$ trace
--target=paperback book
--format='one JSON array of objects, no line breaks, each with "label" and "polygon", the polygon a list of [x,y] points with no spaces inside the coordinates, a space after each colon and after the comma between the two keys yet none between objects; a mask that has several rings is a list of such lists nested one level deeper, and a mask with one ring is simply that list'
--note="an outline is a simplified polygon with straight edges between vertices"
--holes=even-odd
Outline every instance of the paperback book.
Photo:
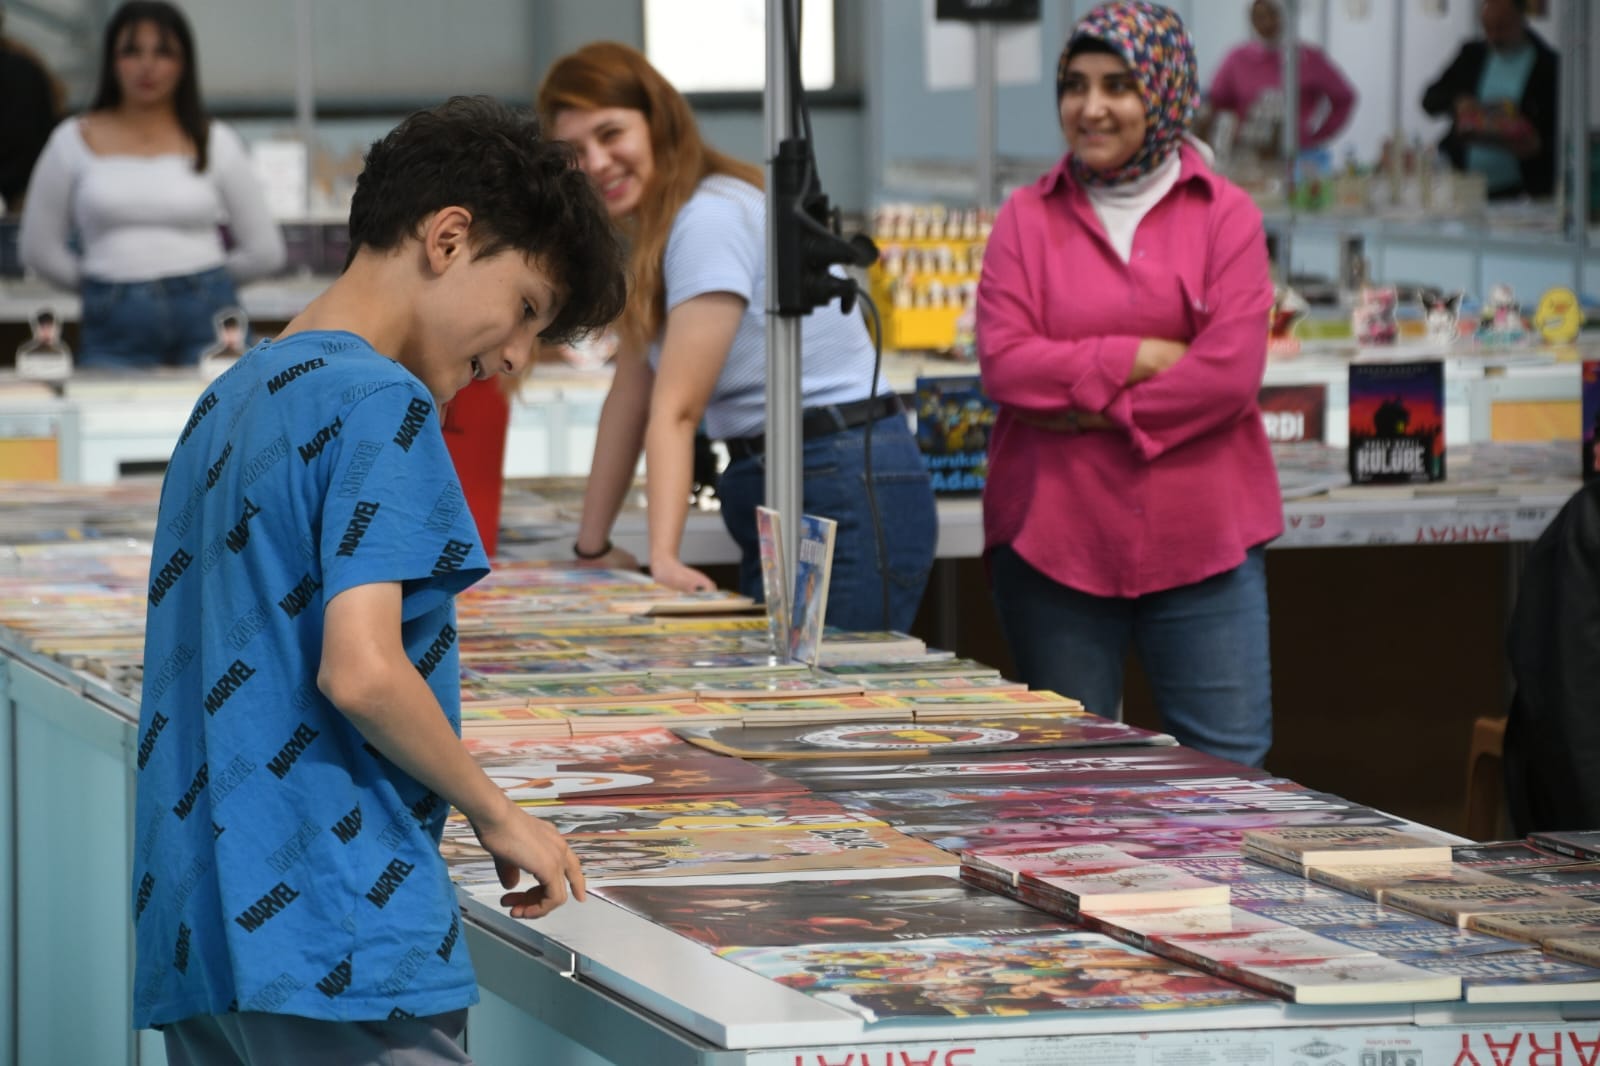
[{"label": "paperback book", "polygon": [[862,812],[853,811],[822,797],[804,793],[774,796],[757,795],[714,799],[668,799],[660,801],[619,804],[546,802],[523,804],[525,812],[551,822],[561,833],[710,832],[725,830],[787,829],[791,828],[832,829],[885,824]]},{"label": "paperback book", "polygon": [[1560,831],[1536,832],[1529,835],[1529,842],[1540,848],[1584,861],[1600,861],[1600,830],[1588,831]]},{"label": "paperback book", "polygon": [[1463,994],[1460,976],[1430,972],[1410,964],[1387,959],[1377,955],[1365,954],[1317,962],[1250,965],[1243,965],[1230,970],[1230,978],[1297,1003],[1332,1005],[1378,1004],[1459,1000]]},{"label": "paperback book", "polygon": [[1383,903],[1440,921],[1466,928],[1472,916],[1511,911],[1528,911],[1585,908],[1582,901],[1548,892],[1539,888],[1507,882],[1494,884],[1474,885],[1415,885],[1386,892]]},{"label": "paperback book", "polygon": [[757,533],[765,610],[770,645],[773,655],[785,655],[789,654],[789,594],[790,584],[784,559],[780,511],[759,505],[756,510]]},{"label": "paperback book", "polygon": [[1600,933],[1596,934],[1550,938],[1542,944],[1543,951],[1552,957],[1590,967],[1600,967]]},{"label": "paperback book", "polygon": [[1412,956],[1407,962],[1432,973],[1457,977],[1461,982],[1468,1003],[1546,1003],[1600,1000],[1600,970],[1559,959],[1531,950],[1465,956],[1450,954]]},{"label": "paperback book", "polygon": [[875,879],[795,881],[787,883],[701,886],[666,884],[597,886],[595,894],[711,948],[811,945],[839,942],[892,942],[952,936],[994,936],[1073,931],[1075,925],[999,895],[981,890],[948,876],[916,876]]},{"label": "paperback book", "polygon": [[1163,934],[1153,938],[1156,946],[1151,949],[1165,956],[1206,971],[1227,977],[1235,967],[1310,962],[1363,956],[1371,953],[1305,930],[1291,927],[1255,932],[1192,934]]},{"label": "paperback book", "polygon": [[1242,841],[1244,849],[1294,861],[1303,866],[1367,865],[1406,862],[1431,862],[1450,863],[1450,845],[1387,827],[1308,826],[1245,831]]},{"label": "paperback book", "polygon": [[1350,480],[1355,484],[1433,482],[1445,479],[1444,390],[1443,363],[1438,361],[1350,363],[1348,388]]},{"label": "paperback book", "polygon": [[1511,881],[1532,885],[1550,891],[1580,899],[1592,904],[1600,904],[1600,863],[1575,863],[1562,867],[1538,868],[1527,870],[1509,870],[1499,875]]},{"label": "paperback book", "polygon": [[1593,906],[1577,908],[1564,904],[1556,907],[1540,909],[1531,908],[1499,913],[1482,913],[1468,916],[1467,927],[1486,934],[1534,944],[1542,944],[1553,939],[1600,934],[1600,907]]},{"label": "paperback book", "polygon": [[917,377],[915,385],[917,442],[936,495],[975,495],[981,492],[986,481],[988,436],[995,420],[996,406],[984,394],[977,374],[951,377]]},{"label": "paperback book", "polygon": [[1572,858],[1539,848],[1525,841],[1516,840],[1452,846],[1452,859],[1457,864],[1493,872],[1516,869],[1550,867],[1566,865],[1574,861]]},{"label": "paperback book", "polygon": [[792,660],[815,668],[819,664],[837,523],[831,519],[802,514],[799,521],[789,632],[789,655]]}]

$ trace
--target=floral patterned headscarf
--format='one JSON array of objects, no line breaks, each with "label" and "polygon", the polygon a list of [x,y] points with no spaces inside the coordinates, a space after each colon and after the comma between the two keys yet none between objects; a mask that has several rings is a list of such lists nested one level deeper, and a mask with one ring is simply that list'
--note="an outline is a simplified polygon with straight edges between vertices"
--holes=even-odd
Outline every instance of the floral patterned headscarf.
[{"label": "floral patterned headscarf", "polygon": [[1169,8],[1143,0],[1116,0],[1093,9],[1076,25],[1058,61],[1056,87],[1058,104],[1064,92],[1069,62],[1076,47],[1086,40],[1096,40],[1109,47],[1125,61],[1137,80],[1145,107],[1147,126],[1143,145],[1127,163],[1111,171],[1094,171],[1073,159],[1071,165],[1075,179],[1089,185],[1116,185],[1142,177],[1158,167],[1178,147],[1190,125],[1199,103],[1197,69],[1193,46],[1181,19]]}]

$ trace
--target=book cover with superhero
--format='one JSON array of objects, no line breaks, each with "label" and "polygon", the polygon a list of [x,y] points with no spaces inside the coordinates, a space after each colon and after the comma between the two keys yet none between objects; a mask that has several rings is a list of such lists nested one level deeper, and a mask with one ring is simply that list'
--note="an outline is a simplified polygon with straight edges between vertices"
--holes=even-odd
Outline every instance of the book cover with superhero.
[{"label": "book cover with superhero", "polygon": [[996,406],[982,393],[980,377],[972,376],[917,378],[915,395],[917,419],[916,436],[936,495],[976,495],[982,491],[986,479],[988,438],[995,420]]},{"label": "book cover with superhero", "polygon": [[878,879],[799,881],[779,884],[598,886],[595,894],[710,948],[784,946],[848,942],[888,942],[952,936],[988,936],[1075,930],[1075,925],[1009,899],[968,885],[953,877],[929,875]]},{"label": "book cover with superhero", "polygon": [[1352,363],[1349,369],[1349,472],[1353,484],[1440,482],[1445,479],[1444,394],[1443,363],[1438,361]]}]

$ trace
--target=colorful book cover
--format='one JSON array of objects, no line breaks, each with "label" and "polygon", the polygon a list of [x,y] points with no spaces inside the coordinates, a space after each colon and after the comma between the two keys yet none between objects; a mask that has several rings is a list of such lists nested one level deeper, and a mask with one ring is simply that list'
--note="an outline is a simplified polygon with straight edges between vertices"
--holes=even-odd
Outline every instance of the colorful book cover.
[{"label": "colorful book cover", "polygon": [[1600,970],[1555,958],[1534,950],[1465,956],[1444,954],[1409,958],[1408,963],[1433,973],[1460,978],[1466,1001],[1470,1003],[1549,1003],[1600,1000]]},{"label": "colorful book cover", "polygon": [[811,758],[829,755],[877,755],[893,757],[960,751],[990,751],[1080,748],[1148,743],[1175,744],[1171,737],[1120,723],[1074,716],[1037,715],[1026,718],[979,719],[916,723],[908,721],[798,725],[758,725],[690,726],[678,732],[686,740],[720,753],[745,758]]},{"label": "colorful book cover", "polygon": [[552,823],[563,835],[573,833],[702,832],[803,828],[831,829],[885,824],[861,812],[852,811],[823,797],[805,793],[774,796],[752,795],[728,798],[665,800],[622,804],[541,802],[522,805],[528,813]]},{"label": "colorful book cover", "polygon": [[702,886],[668,884],[597,886],[595,894],[711,948],[782,946],[871,941],[890,942],[952,936],[994,936],[1073,931],[1076,926],[1005,897],[978,889],[946,876],[917,876],[861,880],[825,880]]},{"label": "colorful book cover", "polygon": [[763,592],[770,647],[773,655],[787,656],[790,650],[789,631],[789,583],[784,559],[780,511],[759,505],[756,510],[756,518]]},{"label": "colorful book cover", "polygon": [[1082,919],[1088,927],[1149,950],[1158,937],[1212,934],[1244,934],[1289,929],[1289,925],[1228,905],[1211,905],[1165,908],[1087,915]]},{"label": "colorful book cover", "polygon": [[831,578],[833,550],[837,524],[834,520],[803,514],[799,522],[794,573],[793,595],[790,608],[789,653],[792,660],[813,667],[818,665],[822,641],[829,582]]},{"label": "colorful book cover", "polygon": [[719,954],[761,975],[877,1021],[906,1017],[1026,1016],[1031,1014],[1104,1010],[1156,1010],[1247,1005],[1262,1001],[1247,990],[1094,933],[1062,933],[1023,937],[951,937],[886,944],[867,943],[723,949]]},{"label": "colorful book cover", "polygon": [[1474,885],[1415,885],[1387,891],[1384,898],[1384,904],[1466,928],[1470,916],[1494,913],[1584,908],[1583,901],[1508,881],[1496,884]]},{"label": "colorful book cover", "polygon": [[1317,928],[1318,935],[1354,948],[1405,961],[1412,956],[1449,954],[1466,956],[1525,950],[1527,945],[1523,943],[1479,934],[1425,919],[1372,928],[1332,926]]},{"label": "colorful book cover", "polygon": [[1223,972],[1234,966],[1302,963],[1372,954],[1314,933],[1291,927],[1257,932],[1194,934],[1165,934],[1154,938],[1158,953],[1212,973]]},{"label": "colorful book cover", "polygon": [[1417,916],[1323,889],[1326,898],[1318,900],[1252,900],[1234,904],[1251,913],[1298,928],[1315,929],[1330,927],[1353,929],[1380,929],[1418,921]]},{"label": "colorful book cover", "polygon": [[1022,872],[1019,883],[1037,889],[1042,899],[1056,903],[1050,909],[1057,913],[1112,913],[1162,907],[1226,905],[1229,901],[1229,886],[1195,877],[1161,863],[1145,862],[1138,865],[1103,870],[1054,868]]},{"label": "colorful book cover", "polygon": [[463,739],[463,745],[474,758],[505,757],[567,761],[603,759],[619,756],[636,757],[667,757],[700,756],[700,751],[664,727],[622,730],[581,738],[561,738],[548,740],[472,738]]},{"label": "colorful book cover", "polygon": [[982,492],[986,479],[988,438],[995,420],[997,407],[983,394],[980,378],[976,375],[949,377],[920,377],[916,379],[916,437],[936,495],[975,495]]},{"label": "colorful book cover", "polygon": [[1462,995],[1462,981],[1455,975],[1432,973],[1412,965],[1391,960],[1375,955],[1358,955],[1319,962],[1240,966],[1229,970],[1229,976],[1243,984],[1266,991],[1298,1003],[1321,1004],[1377,1004],[1459,1000]]},{"label": "colorful book cover", "polygon": [[1107,785],[1212,776],[1258,773],[1234,763],[1181,746],[1152,746],[1097,749],[1091,752],[1016,752],[974,753],[961,760],[949,757],[899,764],[876,759],[853,760],[843,759],[793,760],[780,763],[775,769],[817,791],[908,788],[965,785]]},{"label": "colorful book cover", "polygon": [[508,691],[527,696],[531,705],[549,706],[659,702],[674,703],[694,700],[694,692],[684,687],[647,678],[628,680],[584,682],[546,682],[506,683]]},{"label": "colorful book cover", "polygon": [[906,837],[886,826],[869,824],[830,828],[806,827],[719,830],[714,832],[687,832],[573,833],[563,837],[581,861],[588,882],[684,877],[715,878],[719,881],[757,880],[778,881],[820,872],[846,876],[868,876],[889,868],[953,873],[956,859],[925,843]]},{"label": "colorful book cover", "polygon": [[605,759],[566,760],[518,753],[503,742],[495,753],[473,755],[488,776],[514,800],[521,802],[559,799],[573,803],[602,798],[614,802],[621,797],[641,798],[666,795],[716,796],[792,792],[801,790],[794,783],[773,775],[757,764],[706,754],[678,757],[640,756],[616,756]]},{"label": "colorful book cover", "polygon": [[1600,450],[1597,446],[1597,440],[1600,436],[1600,361],[1585,360],[1582,364],[1581,374],[1582,476],[1586,481],[1600,476]]},{"label": "colorful book cover", "polygon": [[855,662],[828,667],[825,671],[835,676],[852,680],[897,679],[908,677],[998,677],[1000,673],[998,669],[972,659],[953,657]]},{"label": "colorful book cover", "polygon": [[1443,365],[1440,361],[1352,363],[1349,368],[1349,473],[1355,484],[1429,482],[1445,479],[1444,396]]},{"label": "colorful book cover", "polygon": [[1327,386],[1323,383],[1285,385],[1263,385],[1258,394],[1258,403],[1269,441],[1276,443],[1322,442],[1326,439],[1325,416],[1327,404]]}]

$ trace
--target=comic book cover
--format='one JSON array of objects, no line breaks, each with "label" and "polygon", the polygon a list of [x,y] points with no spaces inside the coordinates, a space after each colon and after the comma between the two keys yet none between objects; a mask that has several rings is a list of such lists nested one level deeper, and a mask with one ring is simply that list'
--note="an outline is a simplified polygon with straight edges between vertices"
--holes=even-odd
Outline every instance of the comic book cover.
[{"label": "comic book cover", "polygon": [[1443,481],[1445,477],[1444,395],[1443,365],[1440,361],[1352,363],[1349,368],[1349,471],[1353,484]]},{"label": "comic book cover", "polygon": [[1000,676],[999,670],[973,659],[950,656],[929,656],[921,658],[880,661],[862,661],[836,665],[826,668],[826,672],[835,676],[851,680],[901,679],[907,677],[960,677],[979,678]]},{"label": "comic book cover", "polygon": [[1600,830],[1581,831],[1548,831],[1531,833],[1527,840],[1537,847],[1587,862],[1600,861]]},{"label": "comic book cover", "polygon": [[516,752],[513,742],[502,742],[494,753],[474,753],[474,758],[496,784],[516,801],[561,799],[571,803],[603,798],[615,802],[619,797],[686,796],[714,796],[796,792],[803,789],[796,783],[772,774],[757,764],[703,753],[689,757],[621,756],[589,759],[566,759]]},{"label": "comic book cover", "polygon": [[1590,903],[1600,904],[1600,863],[1578,863],[1562,867],[1525,870],[1502,870],[1499,875],[1505,879],[1525,883],[1565,895],[1570,895]]},{"label": "comic book cover", "polygon": [[831,578],[834,541],[837,525],[834,520],[802,514],[798,530],[789,633],[789,658],[813,668],[818,666],[823,635],[829,582]]},{"label": "comic book cover", "polygon": [[1263,777],[1267,774],[1186,747],[1153,746],[1098,749],[1092,752],[1014,752],[974,753],[962,759],[938,758],[909,763],[886,763],[880,759],[849,760],[845,759],[789,760],[774,766],[777,771],[818,791],[1016,784],[1038,787],[1045,783],[1058,785],[1148,782],[1189,777],[1256,774]]},{"label": "comic book cover", "polygon": [[1171,737],[1121,723],[1073,716],[1034,715],[1027,718],[978,719],[917,723],[911,721],[820,725],[758,725],[690,726],[678,731],[681,738],[725,755],[761,759],[870,755],[889,757],[936,754],[953,751],[997,751],[1176,743]]},{"label": "comic book cover", "polygon": [[1451,858],[1450,845],[1392,828],[1336,826],[1308,827],[1293,826],[1282,828],[1264,828],[1247,832],[1242,840],[1244,847],[1294,861],[1303,866],[1322,865],[1364,865],[1437,862],[1449,864]]},{"label": "comic book cover", "polygon": [[936,495],[974,495],[982,492],[986,479],[988,437],[995,421],[996,407],[983,393],[978,375],[950,377],[918,377],[915,384],[916,437]]},{"label": "comic book cover", "polygon": [[1538,848],[1525,841],[1515,840],[1457,845],[1452,847],[1452,856],[1455,863],[1494,872],[1516,869],[1554,867],[1571,864],[1577,860]]},{"label": "comic book cover", "polygon": [[780,514],[777,510],[760,505],[755,509],[765,610],[771,654],[787,658],[790,649],[789,632],[790,617],[789,606],[789,581],[783,553],[783,545]]},{"label": "comic book cover", "polygon": [[1431,973],[1416,966],[1368,954],[1312,962],[1245,965],[1230,968],[1229,976],[1234,980],[1298,1003],[1321,1004],[1367,1004],[1424,1002],[1459,1000],[1462,995],[1462,981],[1454,975]]},{"label": "comic book cover", "polygon": [[504,756],[567,762],[578,760],[604,759],[618,756],[637,757],[676,757],[701,755],[699,749],[683,741],[671,731],[662,727],[630,728],[623,727],[608,733],[581,738],[529,739],[505,738],[500,739],[476,737],[464,739],[463,744],[475,758]]},{"label": "comic book cover", "polygon": [[1467,928],[1470,916],[1509,912],[1585,908],[1583,901],[1549,892],[1535,887],[1511,882],[1471,885],[1415,885],[1387,891],[1383,903],[1433,919]]},{"label": "comic book cover", "polygon": [[934,721],[953,717],[1013,715],[1029,715],[1044,711],[1070,711],[1087,715],[1080,701],[1045,690],[1028,690],[940,692],[923,690],[900,696],[912,710],[912,717],[919,721]]},{"label": "comic book cover", "polygon": [[820,796],[801,793],[697,799],[664,799],[656,802],[575,804],[547,801],[522,805],[528,813],[548,821],[562,833],[702,832],[741,829],[834,828],[886,824],[867,814],[851,810]]},{"label": "comic book cover", "polygon": [[1094,933],[1059,933],[1019,937],[953,937],[901,942],[729,948],[719,954],[766,977],[858,1013],[870,1021],[919,1016],[1016,1016],[1067,1011],[1192,1009],[1260,1003],[1260,997],[1244,989]]},{"label": "comic book cover", "polygon": [[1075,925],[996,894],[980,890],[948,876],[913,876],[870,880],[825,880],[731,886],[650,885],[597,887],[595,894],[711,948],[807,945],[840,942],[896,941],[955,936],[994,936],[1075,930]]},{"label": "comic book cover", "polygon": [[1100,932],[1145,950],[1156,951],[1159,936],[1258,933],[1292,928],[1283,923],[1228,905],[1175,907],[1083,915],[1079,918],[1089,929]]},{"label": "comic book cover", "polygon": [[1265,965],[1281,963],[1301,963],[1372,954],[1311,932],[1293,927],[1256,932],[1197,934],[1163,934],[1152,938],[1158,946],[1156,950],[1165,956],[1212,973],[1226,973],[1230,967],[1245,965]]},{"label": "comic book cover", "polygon": [[1555,938],[1600,934],[1600,906],[1591,906],[1581,909],[1574,909],[1567,904],[1551,908],[1514,910],[1505,912],[1468,915],[1465,926],[1477,932],[1535,944],[1539,944]]},{"label": "comic book cover", "polygon": [[1459,956],[1479,955],[1526,949],[1527,944],[1480,934],[1424,919],[1372,928],[1329,926],[1318,928],[1317,933],[1324,937],[1358,949],[1405,961],[1416,955],[1453,954]]},{"label": "comic book cover", "polygon": [[953,873],[957,868],[954,857],[881,825],[866,824],[831,828],[799,826],[785,828],[727,829],[710,832],[645,831],[625,833],[572,833],[564,838],[581,861],[588,882],[687,877],[716,879],[718,883],[745,880],[775,881],[822,873],[844,876],[868,876],[885,869],[914,869],[930,872]]}]

